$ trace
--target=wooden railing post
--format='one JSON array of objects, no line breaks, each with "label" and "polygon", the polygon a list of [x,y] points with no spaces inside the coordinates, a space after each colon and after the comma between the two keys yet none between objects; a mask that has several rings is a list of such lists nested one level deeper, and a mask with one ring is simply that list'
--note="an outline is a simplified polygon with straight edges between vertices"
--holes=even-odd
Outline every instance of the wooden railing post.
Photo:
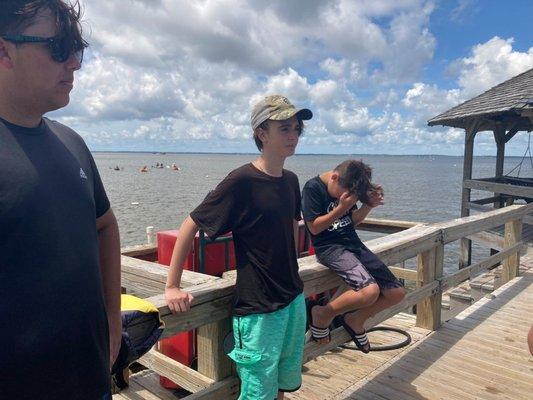
[{"label": "wooden railing post", "polygon": [[205,325],[198,328],[197,333],[198,365],[198,372],[215,381],[219,381],[231,375],[232,373],[232,366],[231,361],[228,356],[224,353],[223,344],[224,338],[231,330],[231,318],[226,318],[216,322]]},{"label": "wooden railing post", "polygon": [[[441,278],[443,274],[443,260],[444,248],[443,244],[438,244],[432,249],[418,255],[418,277],[417,286],[421,287]],[[441,314],[442,292],[440,289],[433,295],[424,299],[417,304],[417,309],[416,326],[431,330],[437,330],[441,323]]]},{"label": "wooden railing post", "polygon": [[[518,276],[519,272],[520,255],[520,251],[517,251],[506,258],[503,263],[501,282],[503,284]],[[522,223],[521,219],[509,221],[505,224],[504,243],[504,249],[511,247],[516,244],[521,240],[522,228]]]}]

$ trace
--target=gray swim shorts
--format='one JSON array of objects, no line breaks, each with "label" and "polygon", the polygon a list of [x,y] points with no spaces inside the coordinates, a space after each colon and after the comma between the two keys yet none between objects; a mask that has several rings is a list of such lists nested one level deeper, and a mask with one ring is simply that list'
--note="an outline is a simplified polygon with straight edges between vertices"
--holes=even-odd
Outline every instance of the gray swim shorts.
[{"label": "gray swim shorts", "polygon": [[346,283],[349,286],[355,290],[359,290],[376,282],[381,290],[403,287],[403,285],[380,259],[365,246],[363,244],[357,249],[349,250],[342,246],[338,246],[334,245],[317,252],[317,257],[318,261],[329,268],[340,276]]}]

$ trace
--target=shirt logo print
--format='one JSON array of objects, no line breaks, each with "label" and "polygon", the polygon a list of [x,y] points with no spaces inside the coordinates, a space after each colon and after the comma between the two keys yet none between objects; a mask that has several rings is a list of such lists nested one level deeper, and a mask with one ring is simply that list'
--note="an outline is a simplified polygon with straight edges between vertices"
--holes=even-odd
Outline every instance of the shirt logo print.
[{"label": "shirt logo print", "polygon": [[80,178],[88,180],[86,179],[88,179],[85,173],[81,167],[80,168]]},{"label": "shirt logo print", "polygon": [[[329,232],[337,230],[337,229],[352,225],[354,223],[353,222],[350,215],[350,211],[347,211],[345,215],[338,219],[336,219],[328,229]],[[327,208],[327,213],[331,212],[338,204],[338,200],[335,201],[330,203]]]}]

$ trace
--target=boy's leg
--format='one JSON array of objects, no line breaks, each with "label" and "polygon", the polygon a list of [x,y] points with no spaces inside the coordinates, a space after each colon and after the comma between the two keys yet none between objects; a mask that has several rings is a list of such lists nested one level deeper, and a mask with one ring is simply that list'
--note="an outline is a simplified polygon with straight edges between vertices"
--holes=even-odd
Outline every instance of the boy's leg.
[{"label": "boy's leg", "polygon": [[237,364],[237,372],[241,380],[241,392],[238,400],[252,399],[265,400],[272,400],[276,398],[278,390],[278,365],[282,350],[287,322],[286,313],[287,307],[272,313],[256,314],[233,318],[233,324],[235,347],[230,356]]},{"label": "boy's leg", "polygon": [[347,315],[345,319],[355,332],[363,332],[366,320],[381,311],[401,302],[405,296],[405,291],[401,283],[381,260],[364,245],[359,252],[358,257],[365,267],[375,280],[379,286],[380,292],[378,299],[371,305],[361,309],[354,313]]},{"label": "boy's leg", "polygon": [[403,287],[387,289],[382,290],[376,302],[367,307],[359,309],[355,312],[346,315],[345,320],[355,332],[359,333],[364,331],[364,324],[367,319],[384,310],[402,301],[405,296],[405,291]]},{"label": "boy's leg", "polygon": [[[329,326],[335,316],[351,311],[369,306],[377,300],[380,292],[375,280],[368,272],[354,253],[339,247],[319,256],[319,261],[341,277],[350,287],[350,289],[335,297],[325,306],[315,306],[311,309],[311,313],[313,320],[313,325],[320,328]],[[329,338],[325,338],[318,341],[321,344],[329,342]]]},{"label": "boy's leg", "polygon": [[283,392],[293,392],[299,389],[302,382],[302,364],[305,340],[306,312],[304,295],[300,293],[286,308],[288,309],[287,322],[287,327],[281,355],[278,366],[278,399],[283,399]]},{"label": "boy's leg", "polygon": [[335,316],[359,309],[368,307],[375,303],[379,297],[380,293],[378,285],[374,283],[359,290],[349,289],[344,292],[337,297],[331,300],[325,306],[314,306],[311,311],[314,325],[318,327],[325,327],[330,325]]}]

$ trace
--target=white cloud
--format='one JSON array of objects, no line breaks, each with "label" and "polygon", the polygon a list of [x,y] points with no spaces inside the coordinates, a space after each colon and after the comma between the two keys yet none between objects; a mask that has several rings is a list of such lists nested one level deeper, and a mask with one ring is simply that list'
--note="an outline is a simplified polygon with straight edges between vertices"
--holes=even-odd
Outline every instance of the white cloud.
[{"label": "white cloud", "polygon": [[458,81],[463,91],[463,95],[469,98],[479,94],[500,83],[533,67],[533,46],[526,52],[520,52],[512,49],[513,38],[503,39],[496,36],[486,42],[475,46],[474,47],[470,56],[457,61],[454,65],[454,68],[460,68],[459,77]]},{"label": "white cloud", "polygon": [[426,120],[479,92],[532,66],[533,50],[522,52],[512,49],[512,39],[495,38],[473,47],[470,55],[455,62],[457,83],[446,88],[424,79],[423,70],[433,58],[437,42],[430,29],[430,17],[435,7],[433,0],[304,0],[205,0],[201,1],[141,0],[120,1],[84,0],[85,13],[91,45],[82,70],[78,73],[71,106],[55,114],[84,134],[89,144],[99,148],[109,148],[186,150],[209,144],[211,152],[221,148],[253,150],[249,125],[249,111],[252,104],[265,94],[281,93],[287,95],[295,104],[312,108],[315,117],[308,123],[301,148],[325,148],[332,144],[357,148],[373,148],[381,150],[382,146],[435,144],[462,145],[462,136],[455,130],[426,127]]},{"label": "white cloud", "polygon": [[424,121],[458,104],[464,100],[459,89],[444,90],[440,89],[435,85],[431,85],[419,82],[413,84],[413,87],[406,92],[402,102],[404,106],[419,114]]}]

